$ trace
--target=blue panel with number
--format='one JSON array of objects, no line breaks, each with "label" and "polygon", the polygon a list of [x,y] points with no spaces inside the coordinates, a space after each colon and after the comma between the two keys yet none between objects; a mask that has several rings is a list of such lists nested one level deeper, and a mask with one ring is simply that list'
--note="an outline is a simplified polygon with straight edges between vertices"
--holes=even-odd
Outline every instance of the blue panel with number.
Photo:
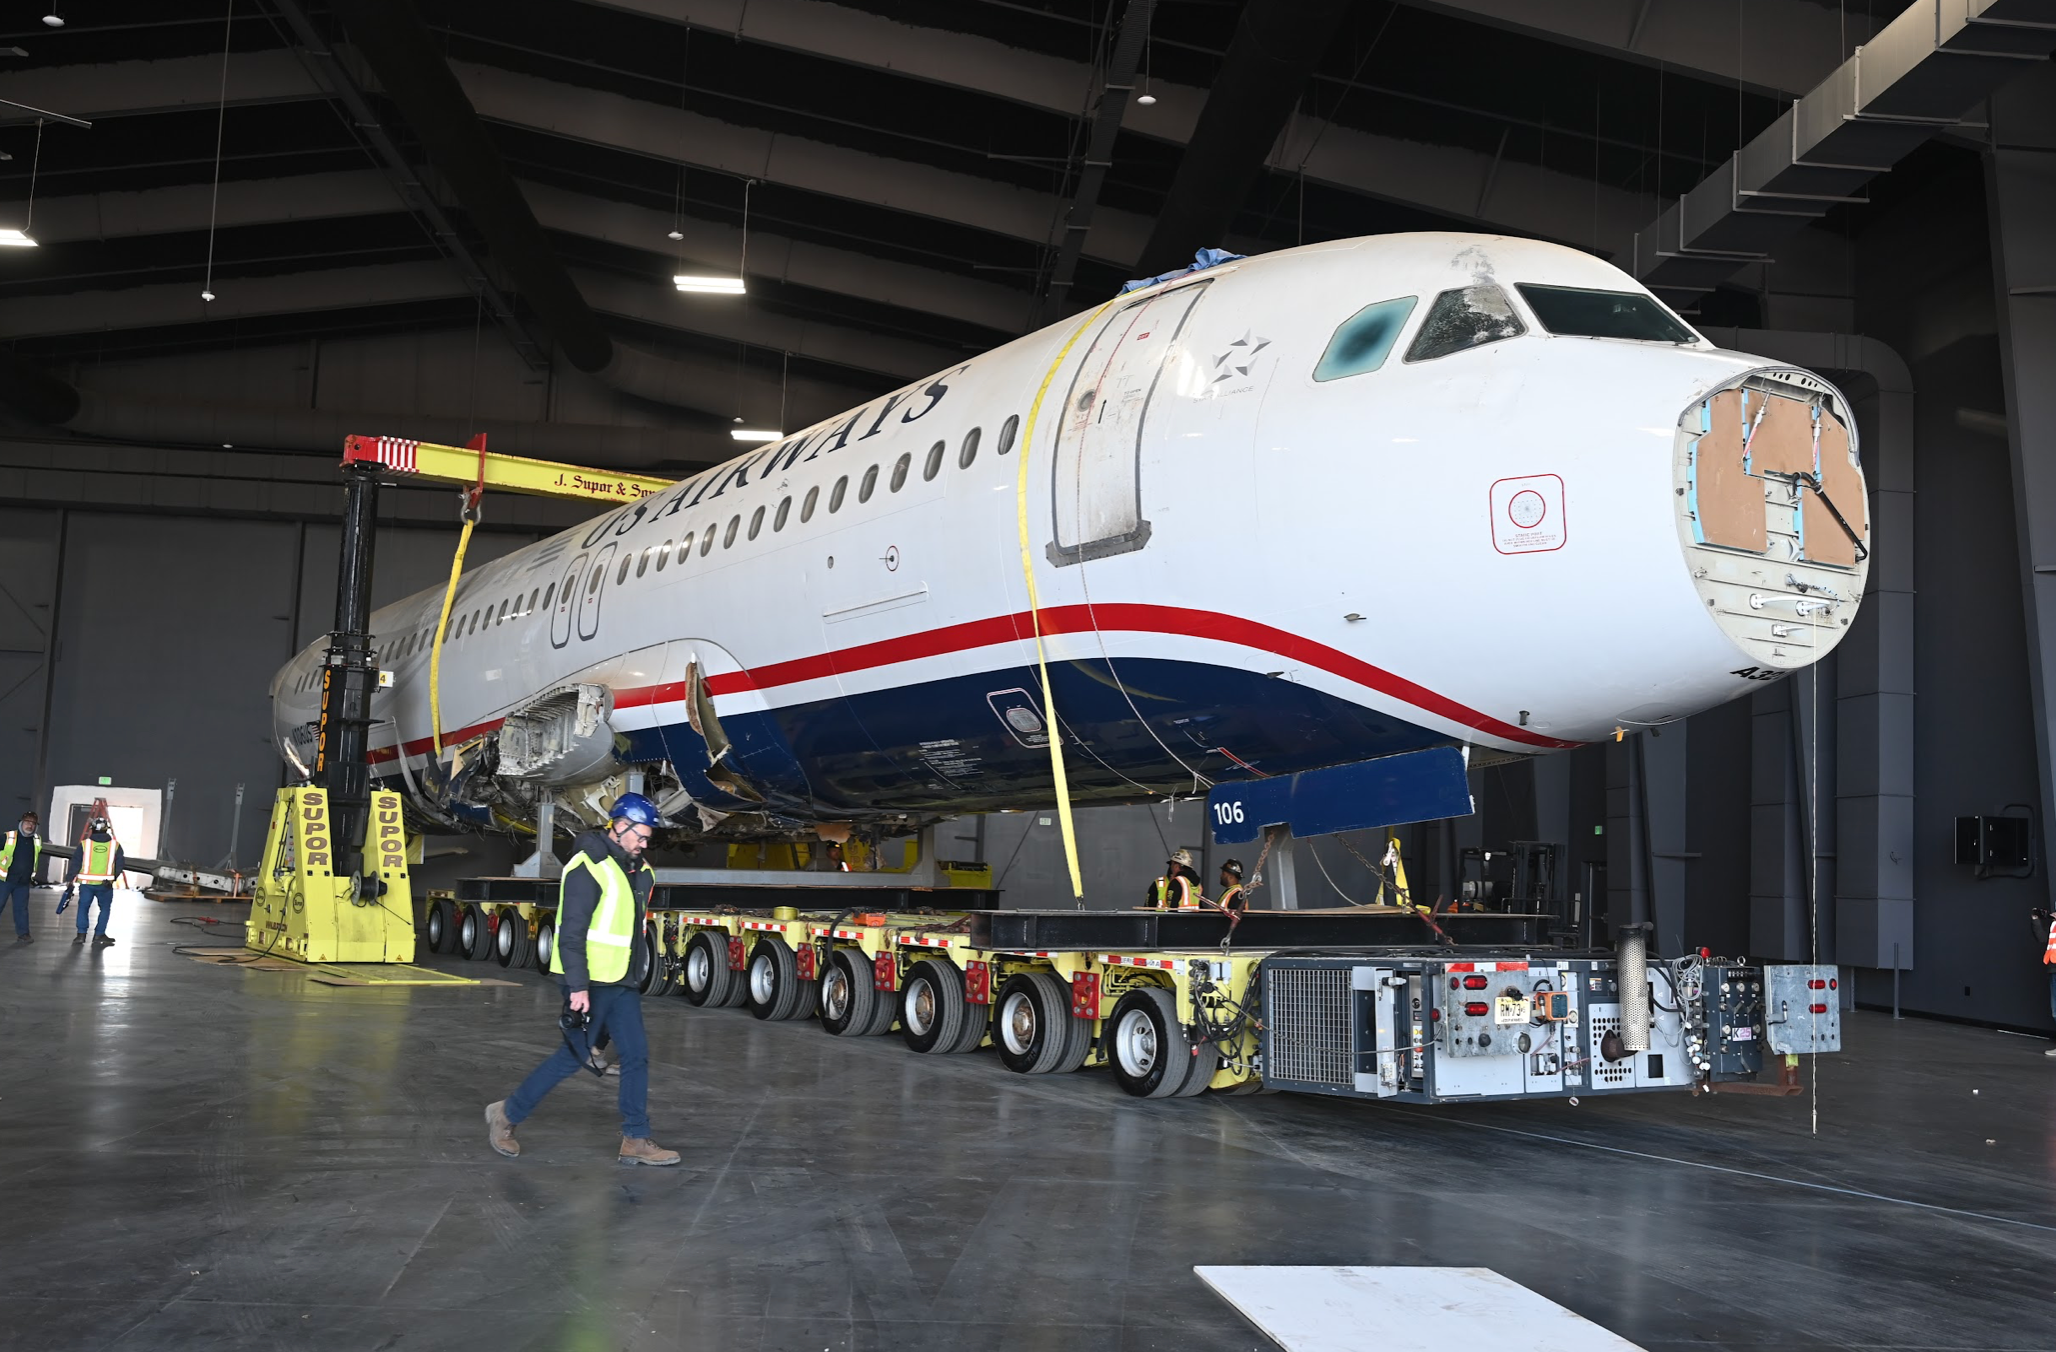
[{"label": "blue panel with number", "polygon": [[1441,747],[1249,782],[1216,784],[1209,794],[1210,823],[1216,844],[1239,844],[1255,840],[1267,826],[1287,825],[1298,838],[1467,815],[1474,811],[1461,748]]}]

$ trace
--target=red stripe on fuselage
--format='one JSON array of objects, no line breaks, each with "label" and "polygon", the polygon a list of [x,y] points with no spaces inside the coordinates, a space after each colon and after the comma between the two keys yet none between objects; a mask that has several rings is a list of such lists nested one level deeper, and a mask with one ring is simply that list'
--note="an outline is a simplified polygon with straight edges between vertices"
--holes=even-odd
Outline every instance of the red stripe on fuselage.
[{"label": "red stripe on fuselage", "polygon": [[[1177,634],[1239,645],[1318,668],[1452,722],[1511,742],[1555,750],[1578,745],[1511,725],[1404,678],[1308,638],[1250,620],[1196,609],[1133,603],[1066,606],[1040,611],[1040,628],[1044,635],[1099,631]],[[708,677],[705,684],[709,696],[758,691],[1035,637],[1034,619],[1023,611]],[[688,693],[684,682],[673,682],[616,691],[616,708],[634,708],[683,700]],[[488,732],[501,723],[496,719],[444,735],[446,745]],[[404,744],[409,756],[432,749],[432,742],[425,737]],[[371,753],[374,764],[394,758],[392,747]]]}]

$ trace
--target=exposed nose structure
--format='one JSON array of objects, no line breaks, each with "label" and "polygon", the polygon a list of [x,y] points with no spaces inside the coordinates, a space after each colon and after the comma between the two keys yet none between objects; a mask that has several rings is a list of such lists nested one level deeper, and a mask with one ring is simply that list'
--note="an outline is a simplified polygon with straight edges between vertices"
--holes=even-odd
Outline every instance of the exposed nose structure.
[{"label": "exposed nose structure", "polygon": [[1806,372],[1768,367],[1748,373],[1695,401],[1682,412],[1675,442],[1674,472],[1680,541],[1698,592],[1715,624],[1734,642],[1745,665],[1770,676],[1824,657],[1847,631],[1862,596],[1868,567],[1870,526],[1854,428],[1846,400],[1833,386]]}]

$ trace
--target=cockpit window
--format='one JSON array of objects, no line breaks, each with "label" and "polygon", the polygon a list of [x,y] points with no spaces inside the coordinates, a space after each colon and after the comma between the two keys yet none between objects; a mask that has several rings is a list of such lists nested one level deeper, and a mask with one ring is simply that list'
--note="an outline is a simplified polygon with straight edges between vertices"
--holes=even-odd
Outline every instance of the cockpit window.
[{"label": "cockpit window", "polygon": [[1523,334],[1525,328],[1502,289],[1494,284],[1479,284],[1439,293],[1404,358],[1409,363],[1433,359]]},{"label": "cockpit window", "polygon": [[1339,326],[1315,368],[1314,381],[1323,382],[1375,371],[1385,363],[1406,321],[1417,304],[1417,297],[1409,297],[1375,303],[1358,311]]},{"label": "cockpit window", "polygon": [[1638,293],[1596,290],[1536,284],[1517,284],[1517,288],[1544,328],[1552,334],[1587,337],[1625,339],[1680,344],[1697,342],[1697,335],[1667,312],[1655,299]]}]

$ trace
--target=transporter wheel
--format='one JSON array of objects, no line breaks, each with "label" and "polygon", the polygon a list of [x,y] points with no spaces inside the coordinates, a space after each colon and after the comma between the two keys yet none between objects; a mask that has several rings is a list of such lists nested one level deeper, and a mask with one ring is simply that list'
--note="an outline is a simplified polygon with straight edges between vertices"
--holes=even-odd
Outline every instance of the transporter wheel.
[{"label": "transporter wheel", "polygon": [[526,966],[529,960],[531,942],[526,918],[517,911],[510,908],[500,912],[499,923],[494,932],[494,957],[502,968],[520,968]]},{"label": "transporter wheel", "polygon": [[[966,1001],[963,1007],[964,1013],[962,1029],[956,1043],[946,1050],[953,1053],[966,1053],[976,1051],[983,1043],[991,1027],[991,1006],[987,1004],[976,1004]],[[1089,1029],[1085,1041],[1089,1044]]]},{"label": "transporter wheel", "polygon": [[423,936],[430,953],[445,954],[451,951],[450,944],[454,929],[453,907],[447,898],[432,898],[428,907],[423,928]]},{"label": "transporter wheel", "polygon": [[682,964],[681,982],[685,998],[696,1007],[721,1007],[735,982],[734,977],[727,964],[727,946],[724,938],[707,931],[693,933],[687,944]]},{"label": "transporter wheel", "polygon": [[861,950],[837,949],[831,954],[820,982],[820,1018],[823,1031],[836,1036],[864,1036],[869,1033],[880,1005],[887,1003],[875,989],[872,966]]},{"label": "transporter wheel", "polygon": [[542,919],[539,923],[534,941],[532,962],[537,972],[550,973],[554,952],[555,925],[553,916]]},{"label": "transporter wheel", "polygon": [[[992,1036],[1002,1061],[1010,1071],[1027,1074],[1047,1074],[1066,1068],[1074,1069],[1083,1056],[1069,1007],[1068,988],[1055,976],[1046,972],[1025,972],[1012,975],[1002,986],[994,1006]],[[1066,1067],[1075,1050],[1079,1059]]]},{"label": "transporter wheel", "polygon": [[1251,1077],[1217,1092],[1223,1096],[1247,1096],[1277,1094],[1279,1090],[1269,1086],[1260,1077]]},{"label": "transporter wheel", "polygon": [[646,919],[644,927],[631,946],[629,969],[627,974],[628,982],[636,988],[641,995],[647,996],[652,993],[661,965],[658,959],[654,924]]},{"label": "transporter wheel", "polygon": [[485,961],[492,951],[493,939],[489,917],[483,908],[476,905],[465,905],[458,921],[459,946],[463,956],[472,961]]},{"label": "transporter wheel", "polygon": [[799,979],[796,953],[779,936],[765,935],[751,948],[745,969],[747,999],[751,1013],[759,1019],[781,1021],[804,1017],[812,1011],[810,998],[814,993],[814,985]]},{"label": "transporter wheel", "polygon": [[904,979],[899,1001],[899,1018],[903,1039],[911,1050],[923,1054],[956,1052],[963,1036],[966,1011],[962,971],[946,959],[928,958],[915,963]]},{"label": "transporter wheel", "polygon": [[[730,978],[727,989],[720,1002],[723,1008],[740,1008],[749,1004],[750,988],[747,973],[748,959],[746,955],[744,972],[728,968]],[[721,962],[725,968],[728,961],[727,940],[724,935],[720,943],[719,956]]]},{"label": "transporter wheel", "polygon": [[[1116,1006],[1108,1027],[1109,1058],[1119,1085],[1131,1096],[1145,1098],[1187,1096],[1203,1091],[1218,1066],[1218,1052],[1209,1045],[1197,1057],[1177,1019],[1175,997],[1162,987],[1148,986],[1130,990]],[[1187,1087],[1197,1077],[1197,1089]]]}]

